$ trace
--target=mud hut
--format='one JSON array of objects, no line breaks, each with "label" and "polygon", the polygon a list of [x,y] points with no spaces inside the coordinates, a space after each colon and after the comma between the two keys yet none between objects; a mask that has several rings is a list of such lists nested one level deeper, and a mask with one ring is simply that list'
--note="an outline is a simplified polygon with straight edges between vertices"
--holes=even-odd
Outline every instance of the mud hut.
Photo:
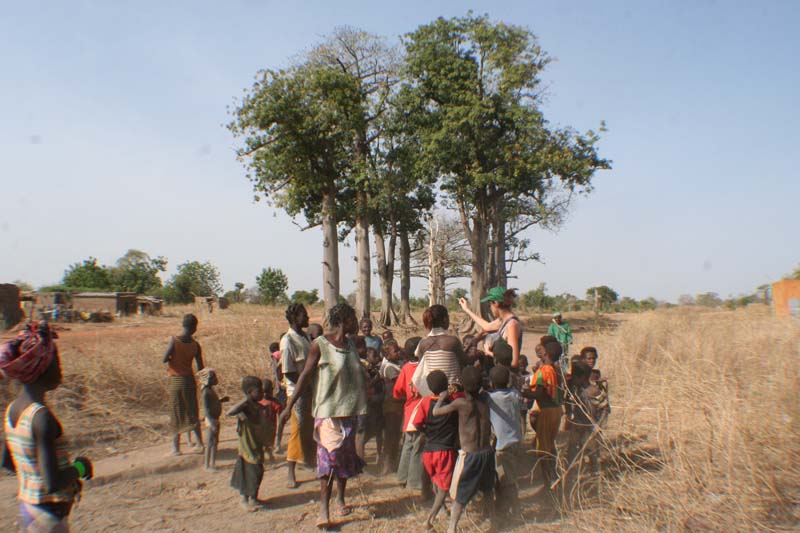
[{"label": "mud hut", "polygon": [[105,313],[113,315],[124,316],[132,315],[137,313],[137,295],[134,293],[81,293],[73,295],[72,300],[73,310],[84,313]]},{"label": "mud hut", "polygon": [[10,329],[19,323],[23,315],[20,303],[20,291],[17,285],[11,284],[0,284],[0,324],[6,329]]},{"label": "mud hut", "polygon": [[137,314],[142,315],[160,315],[163,307],[163,300],[154,297],[144,296],[137,296]]}]

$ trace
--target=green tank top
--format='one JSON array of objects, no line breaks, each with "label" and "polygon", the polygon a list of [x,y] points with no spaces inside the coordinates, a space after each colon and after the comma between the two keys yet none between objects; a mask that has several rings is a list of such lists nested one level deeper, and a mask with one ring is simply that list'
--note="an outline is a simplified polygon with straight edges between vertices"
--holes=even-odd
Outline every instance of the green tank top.
[{"label": "green tank top", "polygon": [[359,359],[352,341],[348,340],[345,348],[339,348],[335,346],[322,335],[313,341],[319,346],[320,353],[312,411],[315,418],[333,418],[357,416],[367,414],[367,405],[365,371]]}]

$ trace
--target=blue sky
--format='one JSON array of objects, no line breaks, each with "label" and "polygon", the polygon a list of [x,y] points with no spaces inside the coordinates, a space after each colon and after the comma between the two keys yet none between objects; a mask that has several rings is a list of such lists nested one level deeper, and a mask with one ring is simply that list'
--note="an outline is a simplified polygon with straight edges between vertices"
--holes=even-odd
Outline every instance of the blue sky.
[{"label": "blue sky", "polygon": [[[530,236],[545,262],[519,268],[513,285],[525,291],[545,281],[552,293],[569,292],[582,295],[587,287],[606,283],[625,295],[675,300],[679,294],[715,291],[724,296],[742,293],[790,272],[800,261],[796,245],[800,183],[793,160],[798,153],[800,113],[796,99],[800,82],[800,2],[766,2],[499,2],[270,2],[253,0],[222,2],[41,2],[16,0],[0,6],[0,192],[0,282],[22,279],[38,285],[59,281],[67,265],[91,255],[110,265],[130,247],[168,257],[171,269],[187,260],[210,260],[218,266],[228,289],[238,280],[251,285],[263,266],[280,267],[289,275],[291,290],[321,287],[320,230],[301,232],[284,213],[254,202],[250,185],[234,155],[235,142],[223,126],[229,119],[226,108],[249,86],[257,69],[281,67],[339,25],[351,25],[392,39],[438,16],[461,16],[469,9],[534,30],[543,48],[557,59],[543,76],[550,91],[544,113],[554,123],[586,130],[605,120],[609,129],[600,144],[601,153],[614,161],[614,169],[596,175],[594,193],[580,200],[560,233],[534,232]],[[341,248],[343,292],[351,292],[354,275],[353,248]]]}]

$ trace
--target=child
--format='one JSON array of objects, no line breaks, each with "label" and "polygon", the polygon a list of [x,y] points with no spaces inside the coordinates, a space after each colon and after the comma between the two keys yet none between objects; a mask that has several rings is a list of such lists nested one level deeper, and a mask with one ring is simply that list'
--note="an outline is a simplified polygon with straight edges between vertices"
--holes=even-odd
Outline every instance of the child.
[{"label": "child", "polygon": [[318,337],[320,337],[323,333],[323,329],[321,325],[317,323],[314,323],[309,325],[306,331],[308,338],[312,342]]},{"label": "child", "polygon": [[384,343],[390,340],[395,340],[394,336],[392,331],[387,329],[381,334],[381,338],[383,342]]},{"label": "child", "polygon": [[598,352],[596,348],[589,346],[591,347],[584,347],[581,351],[581,358],[591,369],[591,375],[590,379],[591,383],[597,386],[599,390],[599,395],[598,397],[603,409],[608,409],[608,413],[610,414],[609,394],[608,380],[602,377],[600,370],[595,367],[598,357]]},{"label": "child", "polygon": [[[422,460],[425,470],[433,483],[435,496],[434,502],[425,524],[428,529],[433,529],[433,522],[442,506],[451,484],[457,456],[458,419],[455,413],[438,416],[433,416],[432,409],[441,394],[448,389],[448,382],[446,374],[440,370],[434,370],[425,378],[432,395],[421,400],[418,408],[415,412],[412,423],[425,437],[425,443],[423,449]],[[449,401],[442,404],[447,405]]]},{"label": "child", "polygon": [[368,348],[372,347],[380,352],[382,350],[383,342],[380,336],[372,335],[373,325],[371,319],[365,316],[360,322],[359,327]]},{"label": "child", "polygon": [[448,529],[448,533],[456,533],[458,523],[464,508],[479,489],[484,493],[484,501],[489,511],[490,521],[494,522],[494,508],[493,493],[495,485],[495,453],[490,444],[491,434],[491,426],[487,394],[481,392],[481,372],[470,365],[462,370],[461,381],[465,394],[463,398],[454,399],[449,405],[445,405],[448,396],[446,392],[440,395],[432,412],[433,416],[441,416],[458,412],[458,426],[461,449],[458,456],[450,491],[451,496],[454,500]]},{"label": "child", "polygon": [[203,369],[202,349],[192,336],[197,332],[198,320],[193,314],[186,314],[183,319],[182,324],[183,330],[181,334],[172,338],[163,358],[163,363],[167,364],[169,380],[171,423],[173,434],[173,455],[180,455],[180,433],[189,430],[195,433],[198,443],[202,447],[203,441],[199,423],[196,382],[192,366],[193,361],[198,371]]},{"label": "child", "polygon": [[420,491],[424,494],[429,492],[429,479],[424,470],[422,458],[424,440],[419,432],[412,422],[412,418],[421,398],[412,381],[413,376],[419,364],[415,354],[418,346],[421,341],[421,337],[413,337],[406,340],[403,351],[406,360],[391,392],[394,398],[399,401],[404,401],[403,430],[403,442],[397,474],[398,481],[408,489]]},{"label": "child", "polygon": [[556,455],[555,440],[558,433],[562,415],[561,394],[557,370],[553,367],[554,362],[560,358],[562,349],[561,344],[556,341],[549,341],[540,352],[540,364],[531,381],[531,391],[536,400],[537,410],[532,412],[531,422],[535,433],[534,444],[541,463],[545,481],[548,485],[555,480],[555,473]]},{"label": "child", "polygon": [[503,493],[498,496],[498,501],[502,500],[510,512],[516,511],[518,504],[518,495],[519,489],[516,479],[518,475],[524,452],[522,448],[523,431],[520,411],[524,412],[524,404],[522,398],[526,396],[533,396],[529,391],[520,391],[508,385],[510,377],[508,368],[502,366],[496,366],[490,373],[490,379],[494,390],[488,393],[488,401],[491,425],[496,438],[496,461],[498,477],[498,491]]},{"label": "child", "polygon": [[276,399],[281,406],[284,406],[286,402],[286,390],[284,386],[282,386],[283,380],[283,375],[281,365],[281,359],[280,346],[279,342],[274,342],[269,345],[269,351],[272,358],[275,376],[275,381],[278,385],[278,390],[276,395]]},{"label": "child", "polygon": [[264,397],[259,403],[262,408],[260,415],[264,420],[266,426],[265,435],[267,445],[265,447],[270,462],[274,461],[274,457],[272,449],[276,434],[276,426],[278,417],[282,410],[282,406],[273,395],[274,386],[272,381],[268,379],[263,380]]},{"label": "child", "polygon": [[[385,395],[383,407],[384,427],[383,445],[384,457],[382,476],[397,471],[399,462],[400,443],[404,411],[404,402],[396,399],[391,395]],[[384,390],[393,391],[395,383],[402,369],[402,352],[397,342],[393,339],[389,339],[384,345],[386,357],[382,362],[380,368],[380,375],[384,383]]]},{"label": "child", "polygon": [[384,418],[383,414],[384,394],[384,381],[380,373],[382,358],[379,352],[373,348],[368,348],[366,364],[367,376],[367,413],[363,421],[363,431],[360,426],[357,437],[357,447],[361,458],[365,460],[364,448],[369,440],[374,437],[376,438],[378,464],[382,464]]},{"label": "child", "polygon": [[[601,388],[591,382],[591,368],[586,362],[576,362],[572,368],[572,382],[570,400],[567,405],[568,427],[569,431],[568,448],[568,463],[572,463],[578,453],[597,428],[604,423],[609,413],[609,407]],[[586,451],[594,469],[596,458],[590,445]]]},{"label": "child", "polygon": [[222,403],[230,401],[227,396],[220,399],[212,387],[218,385],[218,379],[214,369],[207,367],[197,373],[199,383],[201,386],[201,394],[206,430],[206,448],[204,458],[204,466],[207,471],[216,471],[215,463],[219,439],[220,427],[220,419],[222,411]]},{"label": "child", "polygon": [[241,505],[247,512],[255,512],[258,508],[257,494],[263,477],[264,450],[268,444],[267,437],[268,430],[266,422],[265,409],[259,402],[263,399],[263,385],[259,378],[252,376],[245,376],[242,382],[242,389],[246,397],[230,409],[226,415],[231,416],[237,416],[238,455],[230,485],[239,491],[242,497]]}]

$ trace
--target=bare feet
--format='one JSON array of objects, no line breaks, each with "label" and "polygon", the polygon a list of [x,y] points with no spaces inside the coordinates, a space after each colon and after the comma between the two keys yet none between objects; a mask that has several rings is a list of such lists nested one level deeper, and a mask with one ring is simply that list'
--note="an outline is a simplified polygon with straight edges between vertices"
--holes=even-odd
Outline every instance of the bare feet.
[{"label": "bare feet", "polygon": [[295,480],[294,479],[290,479],[287,483],[287,488],[292,489],[296,489],[299,487],[299,483]]},{"label": "bare feet", "polygon": [[334,515],[338,517],[343,517],[347,516],[351,513],[351,509],[341,502],[339,502],[334,505]]},{"label": "bare feet", "polygon": [[332,524],[329,519],[330,518],[326,517],[320,516],[317,521],[315,525],[318,529],[325,530],[326,530],[332,526]]}]

